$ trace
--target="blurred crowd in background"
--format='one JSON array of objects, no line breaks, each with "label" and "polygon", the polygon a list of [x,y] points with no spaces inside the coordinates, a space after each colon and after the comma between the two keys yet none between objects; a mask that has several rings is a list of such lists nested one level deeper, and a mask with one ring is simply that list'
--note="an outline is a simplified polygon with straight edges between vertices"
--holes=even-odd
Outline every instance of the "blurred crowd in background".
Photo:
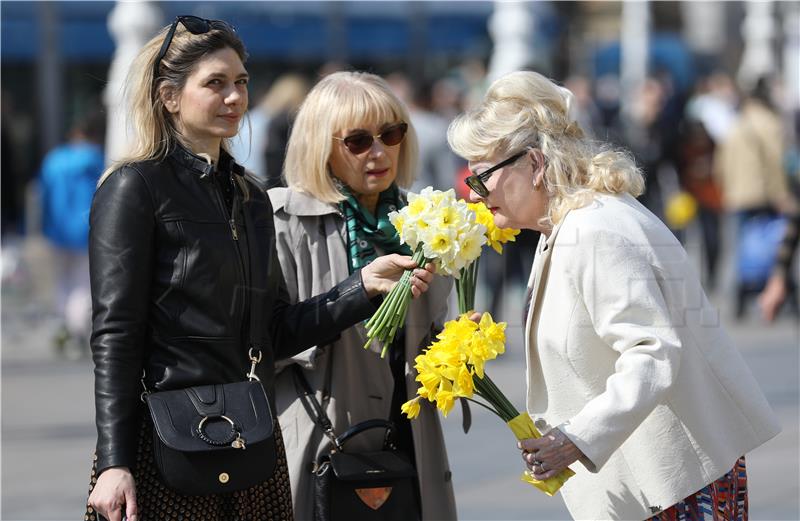
[{"label": "blurred crowd in background", "polygon": [[[238,28],[250,52],[250,110],[239,136],[232,142],[233,156],[270,186],[280,185],[284,151],[294,115],[313,83],[334,70],[361,69],[382,74],[409,108],[420,142],[420,162],[414,190],[429,186],[465,195],[466,164],[447,149],[446,130],[451,119],[477,102],[492,79],[512,68],[532,68],[560,82],[575,95],[574,116],[592,137],[628,149],[646,176],[647,189],[640,200],[683,240],[693,240],[700,248],[698,269],[708,292],[724,292],[736,319],[755,312],[756,301],[768,322],[781,312],[797,320],[796,251],[800,190],[800,104],[797,87],[800,38],[798,3],[708,3],[692,7],[690,2],[540,2],[536,3],[448,2],[300,2],[218,2],[170,3],[140,2],[154,20],[113,17],[119,5],[112,2],[2,3],[2,226],[4,322],[10,302],[20,319],[53,321],[53,347],[61,353],[86,351],[90,309],[87,254],[88,210],[96,181],[110,158],[112,118],[108,90],[115,84],[113,59],[119,59],[119,24],[138,30],[142,43],[178,13],[225,19]],[[485,252],[479,294],[483,308],[496,314],[508,299],[522,299],[537,236],[524,231],[502,256]],[[725,252],[734,256],[731,281],[720,270]],[[637,54],[644,66],[630,65]]]}]

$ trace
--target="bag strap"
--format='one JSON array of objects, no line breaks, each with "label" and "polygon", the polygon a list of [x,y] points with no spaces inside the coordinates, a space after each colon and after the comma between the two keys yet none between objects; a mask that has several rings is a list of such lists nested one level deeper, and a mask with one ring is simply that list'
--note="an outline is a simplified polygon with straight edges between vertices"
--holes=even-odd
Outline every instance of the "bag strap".
[{"label": "bag strap", "polygon": [[317,399],[308,381],[303,373],[301,368],[296,364],[291,364],[291,369],[293,373],[295,387],[298,395],[303,401],[306,410],[314,423],[320,427],[325,435],[329,438],[337,451],[342,451],[342,446],[333,429],[333,424],[322,406]]},{"label": "bag strap", "polygon": [[[262,360],[263,318],[263,298],[255,298],[256,292],[252,284],[252,277],[245,273],[245,289],[249,296],[249,317],[250,321],[248,351],[248,357],[252,365],[246,376],[250,381],[261,381],[255,373],[256,366]],[[260,260],[256,258],[255,248],[251,237],[255,237],[255,229],[252,217],[246,206],[242,205],[242,211],[245,221],[245,235],[247,239],[247,244],[249,260],[248,273],[252,274],[253,267],[259,265]],[[237,194],[238,183],[234,183],[234,207],[239,199],[239,194]],[[265,193],[263,197],[268,197]]]}]

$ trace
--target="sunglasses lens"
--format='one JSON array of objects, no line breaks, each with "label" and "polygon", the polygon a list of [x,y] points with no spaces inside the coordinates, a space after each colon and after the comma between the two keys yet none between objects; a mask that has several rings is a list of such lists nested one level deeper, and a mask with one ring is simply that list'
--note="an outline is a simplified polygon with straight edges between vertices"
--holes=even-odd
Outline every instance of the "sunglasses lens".
[{"label": "sunglasses lens", "polygon": [[380,138],[383,143],[388,146],[395,146],[402,142],[406,133],[407,129],[407,124],[402,124],[391,128],[381,133]]},{"label": "sunglasses lens", "polygon": [[488,191],[482,181],[476,176],[470,176],[465,179],[465,182],[469,188],[475,192],[478,196],[485,197],[488,195]]},{"label": "sunglasses lens", "polygon": [[370,134],[354,134],[343,139],[345,145],[352,154],[360,154],[368,150],[372,146],[373,138]]},{"label": "sunglasses lens", "polygon": [[201,34],[209,32],[210,28],[209,21],[202,18],[197,17],[193,16],[183,16],[180,20],[186,29],[193,34]]}]

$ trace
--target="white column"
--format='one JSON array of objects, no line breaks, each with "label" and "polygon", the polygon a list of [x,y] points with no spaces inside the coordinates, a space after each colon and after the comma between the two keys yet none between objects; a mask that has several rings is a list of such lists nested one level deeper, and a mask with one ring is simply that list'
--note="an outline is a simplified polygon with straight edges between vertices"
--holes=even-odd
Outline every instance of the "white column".
[{"label": "white column", "polygon": [[620,76],[622,93],[621,100],[621,107],[624,113],[631,109],[629,105],[634,98],[633,94],[636,88],[644,82],[647,74],[648,55],[649,51],[650,10],[649,2],[627,0],[622,3],[621,45],[621,53]]},{"label": "white column", "polygon": [[786,99],[786,110],[791,111],[800,111],[800,3],[796,2],[782,3],[783,11],[784,42],[783,51],[783,76]]},{"label": "white column", "polygon": [[38,100],[41,108],[38,119],[41,132],[41,152],[44,154],[62,142],[64,136],[63,119],[62,58],[60,48],[60,30],[59,9],[67,5],[57,5],[51,2],[41,2],[36,6],[37,20],[40,25],[39,38],[40,54],[36,62]]},{"label": "white column", "polygon": [[127,75],[131,64],[140,50],[162,25],[162,14],[152,1],[136,2],[118,1],[109,15],[108,22],[109,31],[116,44],[115,52],[110,66],[108,82],[103,94],[103,99],[107,112],[106,147],[106,162],[109,164],[124,157],[130,150],[131,134],[126,117],[127,109],[124,89]]},{"label": "white column", "polygon": [[774,4],[770,1],[748,1],[746,5],[746,14],[742,26],[742,33],[744,41],[744,50],[737,76],[740,86],[746,91],[752,89],[759,77],[776,72],[776,57],[772,47],[776,31],[773,13]]},{"label": "white column", "polygon": [[726,42],[726,16],[725,5],[718,1],[685,1],[680,4],[682,13],[683,35],[691,50],[696,53],[707,56],[717,55],[724,50]]},{"label": "white column", "polygon": [[494,44],[489,66],[488,79],[492,81],[505,74],[532,65],[535,57],[534,45],[535,18],[530,4],[525,2],[509,2],[497,0],[494,4],[494,11],[488,22],[488,30]]}]

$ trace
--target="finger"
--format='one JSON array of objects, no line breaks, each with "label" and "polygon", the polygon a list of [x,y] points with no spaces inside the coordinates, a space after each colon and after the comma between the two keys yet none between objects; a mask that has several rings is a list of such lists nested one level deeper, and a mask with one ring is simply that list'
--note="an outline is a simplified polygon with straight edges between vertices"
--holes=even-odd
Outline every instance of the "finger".
[{"label": "finger", "polygon": [[[538,465],[533,472],[534,478],[541,481],[557,476],[564,468],[547,469],[546,471],[542,472],[540,467]],[[539,473],[535,472],[539,469]]]},{"label": "finger", "polygon": [[418,283],[411,286],[412,297],[418,298],[428,290],[428,285],[423,283]]},{"label": "finger", "polygon": [[542,438],[534,439],[536,438],[526,438],[528,439],[520,440],[519,444],[523,450],[530,452],[535,452],[545,447],[548,443],[546,439]]},{"label": "finger", "polygon": [[112,507],[108,510],[106,514],[106,518],[110,521],[122,521],[122,516],[123,508],[121,505],[116,507]]},{"label": "finger", "polygon": [[392,262],[401,268],[409,270],[417,267],[417,263],[409,256],[405,256],[397,254],[391,254],[389,257]]},{"label": "finger", "polygon": [[426,270],[420,269],[415,269],[413,274],[416,278],[425,282],[429,284],[432,282],[434,276],[432,272]]},{"label": "finger", "polygon": [[125,498],[126,504],[125,510],[128,521],[138,521],[138,510],[135,490],[132,486],[129,490],[126,490]]},{"label": "finger", "polygon": [[471,316],[469,317],[471,321],[478,323],[480,322],[482,314],[481,316],[481,314],[477,312],[473,312]]},{"label": "finger", "polygon": [[434,263],[430,263],[430,262],[425,265],[425,270],[431,273],[435,273],[436,271],[436,266]]}]

